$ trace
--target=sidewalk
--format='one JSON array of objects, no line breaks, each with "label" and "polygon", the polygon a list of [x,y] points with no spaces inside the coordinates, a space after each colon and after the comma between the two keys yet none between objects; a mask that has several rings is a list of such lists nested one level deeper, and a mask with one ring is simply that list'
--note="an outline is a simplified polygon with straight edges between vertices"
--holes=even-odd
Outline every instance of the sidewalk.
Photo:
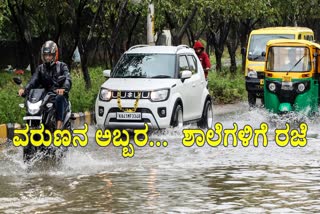
[{"label": "sidewalk", "polygon": [[241,102],[233,104],[227,104],[213,105],[213,114],[216,115],[221,115],[236,112],[240,110],[241,109],[245,109],[249,108],[248,104],[245,100],[244,102]]}]

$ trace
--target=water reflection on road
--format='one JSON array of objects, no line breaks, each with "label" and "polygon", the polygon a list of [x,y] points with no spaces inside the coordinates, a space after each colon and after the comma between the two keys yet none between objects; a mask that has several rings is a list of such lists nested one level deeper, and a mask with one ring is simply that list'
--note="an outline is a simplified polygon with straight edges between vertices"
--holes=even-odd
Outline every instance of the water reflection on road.
[{"label": "water reflection on road", "polygon": [[269,145],[265,148],[261,146],[256,148],[251,145],[247,147],[225,147],[221,146],[214,148],[207,145],[199,148],[195,146],[187,148],[182,145],[182,130],[166,130],[152,135],[151,139],[168,141],[168,147],[152,147],[136,148],[134,158],[123,158],[121,154],[121,148],[111,146],[104,148],[98,147],[94,140],[95,127],[90,127],[90,142],[87,148],[71,148],[61,166],[50,166],[46,163],[41,163],[29,170],[22,160],[21,148],[5,147],[0,151],[0,213],[44,213],[48,211],[52,212],[115,213],[188,213],[197,212],[249,213],[268,212],[274,213],[311,212],[320,212],[320,179],[319,160],[320,154],[319,119],[306,121],[309,127],[308,134],[308,145],[303,148],[284,147],[280,148],[274,142],[274,129],[278,126],[282,127],[281,121],[270,122],[270,115],[262,109],[248,110],[244,103],[226,107],[225,114],[222,109],[220,113],[215,115],[215,121],[221,122],[225,128],[231,128],[235,121],[241,129],[246,123],[257,129],[263,121],[269,123]]}]

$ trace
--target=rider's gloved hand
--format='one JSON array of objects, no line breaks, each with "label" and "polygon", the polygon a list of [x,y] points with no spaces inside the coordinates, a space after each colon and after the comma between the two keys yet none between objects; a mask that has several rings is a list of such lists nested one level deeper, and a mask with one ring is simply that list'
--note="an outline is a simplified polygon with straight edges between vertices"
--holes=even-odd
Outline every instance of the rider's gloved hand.
[{"label": "rider's gloved hand", "polygon": [[64,95],[65,91],[65,89],[57,89],[56,92],[58,95]]},{"label": "rider's gloved hand", "polygon": [[18,93],[20,97],[21,96],[24,94],[25,90],[23,89],[19,89]]}]

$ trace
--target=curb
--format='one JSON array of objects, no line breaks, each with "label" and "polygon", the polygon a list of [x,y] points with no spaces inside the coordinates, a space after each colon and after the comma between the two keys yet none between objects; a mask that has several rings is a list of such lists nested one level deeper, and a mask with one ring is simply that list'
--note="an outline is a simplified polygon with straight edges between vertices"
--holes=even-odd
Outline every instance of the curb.
[{"label": "curb", "polygon": [[[73,128],[77,128],[84,124],[85,123],[88,125],[93,125],[95,124],[94,120],[95,116],[95,114],[96,113],[87,111],[83,113],[81,112],[77,113],[73,113],[75,120],[71,121],[72,125]],[[14,135],[14,131],[15,129],[19,129],[21,128],[21,124],[15,123],[9,123],[5,124],[0,124],[0,145],[6,143],[8,139],[11,140],[13,139]]]}]

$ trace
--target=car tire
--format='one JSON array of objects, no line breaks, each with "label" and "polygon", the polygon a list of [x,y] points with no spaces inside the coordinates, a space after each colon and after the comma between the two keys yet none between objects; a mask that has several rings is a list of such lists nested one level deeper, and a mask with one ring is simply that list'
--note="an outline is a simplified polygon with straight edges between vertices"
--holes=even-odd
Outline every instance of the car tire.
[{"label": "car tire", "polygon": [[213,111],[212,102],[209,100],[208,99],[205,103],[203,110],[202,116],[200,121],[197,124],[199,128],[208,129],[213,127]]},{"label": "car tire", "polygon": [[251,93],[248,92],[248,101],[249,107],[254,107],[256,104],[256,98],[255,94]]},{"label": "car tire", "polygon": [[171,123],[172,127],[177,127],[182,128],[183,126],[183,110],[180,104],[178,104],[175,109],[173,113],[172,121]]}]

